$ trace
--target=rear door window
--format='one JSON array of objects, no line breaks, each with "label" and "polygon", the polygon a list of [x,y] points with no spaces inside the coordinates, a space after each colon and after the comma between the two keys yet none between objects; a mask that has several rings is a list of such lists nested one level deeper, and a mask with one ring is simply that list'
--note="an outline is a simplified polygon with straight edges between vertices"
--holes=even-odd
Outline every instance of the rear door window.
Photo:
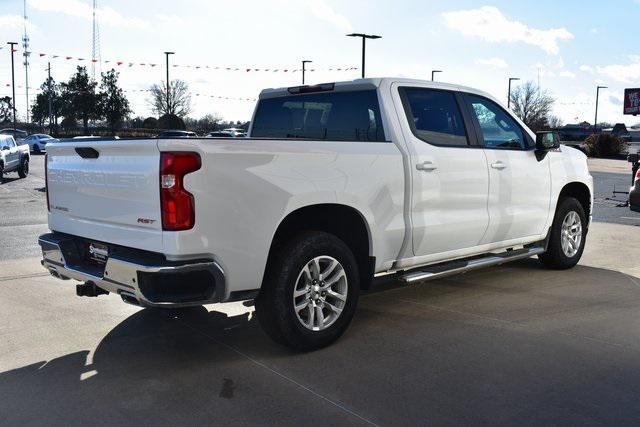
[{"label": "rear door window", "polygon": [[317,140],[342,141],[383,142],[385,138],[376,90],[363,90],[347,92],[329,92],[295,95],[264,99],[260,101],[255,115],[251,137],[286,139],[312,139]]},{"label": "rear door window", "polygon": [[461,112],[454,93],[449,91],[420,88],[402,87],[400,90],[409,124],[415,136],[424,141],[434,145],[455,146],[468,146],[468,140]]}]

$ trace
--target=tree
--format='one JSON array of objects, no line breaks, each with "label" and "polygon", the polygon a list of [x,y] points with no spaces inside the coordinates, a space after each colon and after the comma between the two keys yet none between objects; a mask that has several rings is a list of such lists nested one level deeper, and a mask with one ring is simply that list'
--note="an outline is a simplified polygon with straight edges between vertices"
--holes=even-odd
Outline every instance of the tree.
[{"label": "tree", "polygon": [[122,125],[122,121],[126,119],[132,112],[130,108],[129,103],[122,89],[118,85],[118,81],[119,73],[113,69],[101,75],[100,93],[98,95],[98,115],[106,119],[109,128],[113,131]]},{"label": "tree", "polygon": [[165,114],[159,118],[158,123],[158,128],[163,129],[173,129],[182,130],[186,129],[185,123],[182,118],[178,117],[177,115],[169,114]]},{"label": "tree", "polygon": [[550,115],[555,99],[545,91],[540,90],[533,82],[529,81],[519,86],[512,91],[510,101],[513,112],[534,132],[547,127]]},{"label": "tree", "polygon": [[[50,128],[53,124],[57,125],[60,115],[61,105],[60,88],[53,78],[47,78],[40,86],[40,92],[37,96],[31,112],[33,121],[44,127],[46,122]],[[49,122],[49,94],[51,94],[51,108],[52,122]]]},{"label": "tree", "polygon": [[167,95],[166,84],[163,82],[151,86],[150,90],[151,94],[148,101],[153,111],[160,116],[165,115],[174,115],[182,118],[188,115],[191,111],[191,95],[189,91],[187,83],[181,80],[175,80],[170,83],[168,97]]},{"label": "tree", "polygon": [[71,77],[69,81],[61,84],[62,92],[61,96],[63,105],[62,114],[65,118],[75,119],[79,119],[83,122],[84,133],[88,134],[88,126],[89,120],[97,120],[101,118],[98,103],[98,96],[96,92],[97,83],[89,78],[86,67],[78,66],[75,74]]},{"label": "tree", "polygon": [[218,124],[222,121],[222,117],[217,114],[207,114],[201,118],[197,121],[197,125],[199,130],[206,131],[217,130]]},{"label": "tree", "polygon": [[557,116],[553,115],[549,115],[548,120],[548,127],[551,129],[556,129],[562,127],[564,124],[561,118]]},{"label": "tree", "polygon": [[0,122],[4,123],[9,122],[12,118],[12,104],[11,97],[6,96],[0,98]]},{"label": "tree", "polygon": [[147,117],[142,123],[142,127],[146,129],[157,129],[158,127],[158,121],[159,120],[154,117]]}]

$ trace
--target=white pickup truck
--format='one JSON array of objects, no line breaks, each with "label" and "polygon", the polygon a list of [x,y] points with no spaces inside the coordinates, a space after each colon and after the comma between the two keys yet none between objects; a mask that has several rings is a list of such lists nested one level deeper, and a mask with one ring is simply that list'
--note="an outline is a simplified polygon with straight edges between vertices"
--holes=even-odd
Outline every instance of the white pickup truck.
[{"label": "white pickup truck", "polygon": [[13,136],[0,134],[0,182],[3,182],[3,175],[10,172],[17,172],[20,178],[27,178],[29,171],[30,152],[29,146],[25,144],[17,144]]},{"label": "white pickup truck", "polygon": [[368,288],[376,275],[396,274],[400,280],[412,283],[537,255],[549,268],[564,269],[576,265],[583,251],[593,204],[592,182],[584,154],[572,148],[560,147],[555,133],[533,134],[523,123],[488,94],[465,87],[412,80],[385,78],[266,90],[259,96],[248,138],[166,139],[61,142],[49,148],[46,161],[49,233],[40,237],[44,265],[55,277],[78,279],[77,294],[91,296],[109,292],[120,295],[127,302],[146,307],[175,307],[254,299],[258,319],[267,333],[278,342],[306,351],[333,343],[345,331],[355,313],[359,290]]}]

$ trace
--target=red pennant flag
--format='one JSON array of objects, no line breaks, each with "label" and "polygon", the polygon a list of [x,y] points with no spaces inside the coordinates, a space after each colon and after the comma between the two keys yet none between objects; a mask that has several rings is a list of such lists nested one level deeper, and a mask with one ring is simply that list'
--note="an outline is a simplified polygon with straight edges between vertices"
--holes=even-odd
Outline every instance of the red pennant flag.
[{"label": "red pennant flag", "polygon": [[148,65],[152,66],[150,67],[154,67],[158,64],[153,63]]},{"label": "red pennant flag", "polygon": [[147,64],[143,63],[138,64],[141,66],[145,66]]},{"label": "red pennant flag", "polygon": [[131,67],[135,64],[133,63],[129,63],[128,66]]},{"label": "red pennant flag", "polygon": [[252,70],[248,68],[247,67],[246,72],[250,72]]},{"label": "red pennant flag", "polygon": [[104,64],[109,63],[111,62],[108,60],[106,60],[102,62],[106,63]]},{"label": "red pennant flag", "polygon": [[97,63],[97,59],[94,58],[90,61],[93,63]]},{"label": "red pennant flag", "polygon": [[71,56],[67,56],[66,59],[69,60],[73,58]]},{"label": "red pennant flag", "polygon": [[123,61],[118,61],[115,63],[119,66],[123,64]]},{"label": "red pennant flag", "polygon": [[58,55],[53,55],[52,58],[57,58],[60,56]]},{"label": "red pennant flag", "polygon": [[77,58],[78,61],[82,61],[85,59],[83,58]]},{"label": "red pennant flag", "polygon": [[41,57],[46,56],[46,54],[44,53],[39,53],[40,58]]},{"label": "red pennant flag", "polygon": [[288,69],[285,69],[282,71],[287,72],[288,72]]}]

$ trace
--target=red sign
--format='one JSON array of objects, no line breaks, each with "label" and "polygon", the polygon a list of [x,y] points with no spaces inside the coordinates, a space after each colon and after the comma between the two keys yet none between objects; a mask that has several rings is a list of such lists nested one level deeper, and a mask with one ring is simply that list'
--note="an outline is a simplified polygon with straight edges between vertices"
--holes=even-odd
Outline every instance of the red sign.
[{"label": "red sign", "polygon": [[640,88],[633,89],[625,89],[624,98],[624,115],[635,115],[640,114]]}]

